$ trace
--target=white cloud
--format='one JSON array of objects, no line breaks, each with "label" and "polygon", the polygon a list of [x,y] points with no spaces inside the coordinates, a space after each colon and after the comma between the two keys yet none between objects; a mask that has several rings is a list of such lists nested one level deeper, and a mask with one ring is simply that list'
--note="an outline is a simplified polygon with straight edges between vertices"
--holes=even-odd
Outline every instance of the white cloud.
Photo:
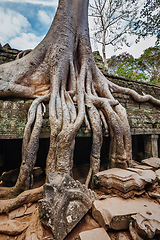
[{"label": "white cloud", "polygon": [[106,47],[106,51],[107,55],[108,58],[112,56],[113,55],[118,55],[124,52],[127,52],[134,56],[136,58],[140,57],[140,56],[143,52],[146,49],[150,47],[155,45],[156,38],[155,36],[151,37],[148,37],[144,39],[141,39],[139,43],[135,44],[136,36],[128,36],[128,40],[132,43],[130,47],[128,47],[125,45],[120,49],[115,52],[114,51],[113,47],[111,46]]},{"label": "white cloud", "polygon": [[19,2],[24,3],[22,2],[26,3],[39,4],[41,4],[47,6],[52,6],[57,7],[58,3],[58,0],[47,0],[49,1],[43,0],[5,0],[5,2]]},{"label": "white cloud", "polygon": [[39,37],[32,33],[22,33],[20,36],[16,37],[9,42],[12,47],[18,49],[24,50],[28,49],[32,49],[36,47],[34,46],[37,46],[39,42],[43,39],[44,36],[41,36]]},{"label": "white cloud", "polygon": [[12,10],[7,10],[5,13],[3,8],[0,8],[0,43],[5,44],[10,39],[15,37],[23,31],[29,29],[30,25],[30,24],[26,18],[22,15],[17,12]]},{"label": "white cloud", "polygon": [[42,10],[41,9],[38,13],[38,18],[40,22],[47,25],[51,24],[52,17],[49,16],[46,11]]}]

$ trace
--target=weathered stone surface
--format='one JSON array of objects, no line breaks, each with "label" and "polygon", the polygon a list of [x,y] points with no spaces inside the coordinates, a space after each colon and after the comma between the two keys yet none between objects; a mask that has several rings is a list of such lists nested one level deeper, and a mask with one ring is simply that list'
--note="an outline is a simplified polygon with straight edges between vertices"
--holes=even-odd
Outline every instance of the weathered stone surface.
[{"label": "weathered stone surface", "polygon": [[141,161],[142,163],[152,167],[152,168],[156,169],[160,168],[160,158],[154,157],[146,159],[145,159]]},{"label": "weathered stone surface", "polygon": [[134,172],[135,172],[139,175],[141,179],[145,181],[147,183],[154,183],[156,179],[156,175],[154,171],[150,170],[147,170],[146,168],[146,170],[134,168],[128,168],[127,170]]},{"label": "weathered stone surface", "polygon": [[107,170],[97,173],[95,176],[95,185],[97,185],[99,189],[100,189],[107,193],[112,193],[110,192],[112,189],[112,192],[117,194],[125,198],[128,198],[132,196],[142,194],[144,190],[146,184],[153,183],[156,181],[156,174],[151,170],[144,170],[136,168],[128,168],[127,170],[115,168]]},{"label": "weathered stone surface", "polygon": [[47,183],[44,186],[44,198],[39,201],[39,210],[41,222],[46,225],[50,227],[56,240],[62,240],[74,227],[78,223],[91,207],[94,200],[98,198],[98,196],[94,192],[87,188],[78,181],[75,181],[73,178],[66,174],[59,174],[55,172],[50,172]]},{"label": "weathered stone surface", "polygon": [[9,235],[17,235],[21,233],[26,229],[27,229],[29,224],[28,225],[28,221],[27,223],[22,221],[23,222],[20,222],[16,220],[6,220],[8,221],[0,222],[0,233],[3,233]]},{"label": "weathered stone surface", "polygon": [[141,237],[146,238],[153,239],[154,236],[160,234],[160,206],[158,212],[157,209],[151,209],[148,211],[140,211],[142,212],[135,214],[137,215],[132,216],[132,219],[134,222],[135,227],[138,233]]},{"label": "weathered stone surface", "polygon": [[153,168],[149,166],[145,165],[137,165],[133,167],[139,169],[144,170],[152,170]]},{"label": "weathered stone surface", "polygon": [[98,228],[91,230],[82,232],[79,234],[80,240],[110,240],[110,238],[106,231],[102,228]]},{"label": "weathered stone surface", "polygon": [[127,170],[115,168],[114,168],[100,172],[95,175],[95,184],[101,185],[107,188],[114,188],[125,193],[134,189],[138,190],[142,190],[144,187],[144,182],[143,182],[138,174]]},{"label": "weathered stone surface", "polygon": [[94,217],[91,217],[90,212],[90,210],[81,220],[74,228],[65,238],[65,240],[75,240],[75,239],[79,240],[79,234],[82,232],[90,230],[97,228],[100,228],[99,224],[92,218]]},{"label": "weathered stone surface", "polygon": [[160,169],[159,169],[155,171],[158,182],[160,182]]},{"label": "weathered stone surface", "polygon": [[119,240],[130,240],[130,238],[125,234],[120,232],[117,237],[116,239]]},{"label": "weathered stone surface", "polygon": [[109,198],[102,200],[96,200],[93,204],[92,211],[92,215],[97,222],[98,222],[100,226],[106,229],[111,228],[116,230],[127,229],[129,225],[130,219],[131,221],[131,216],[142,212],[155,212],[157,211],[160,215],[160,208],[158,204],[148,201],[150,200],[144,199],[124,199],[117,197],[113,197],[115,198]]}]

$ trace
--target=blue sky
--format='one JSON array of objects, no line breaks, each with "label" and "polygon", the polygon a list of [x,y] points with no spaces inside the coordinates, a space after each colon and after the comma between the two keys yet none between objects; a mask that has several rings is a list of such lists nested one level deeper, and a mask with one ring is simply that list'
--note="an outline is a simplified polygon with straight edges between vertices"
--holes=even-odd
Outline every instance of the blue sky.
[{"label": "blue sky", "polygon": [[6,0],[8,1],[0,1],[0,42],[3,46],[7,41],[13,48],[23,49],[34,48],[41,40],[47,32],[50,26],[56,11],[57,1],[45,1],[23,0],[19,1],[17,0],[13,1]]},{"label": "blue sky", "polygon": [[[47,32],[50,26],[56,11],[58,0],[4,0],[6,1],[0,0],[0,42],[3,46],[6,43],[10,43],[11,47],[24,50],[27,49],[33,49],[43,38]],[[148,38],[145,41],[141,40],[139,44],[135,44],[135,37],[133,36],[129,37],[132,44],[130,48],[125,46],[121,49],[116,52],[115,53],[113,48],[110,45],[106,50],[108,57],[116,54],[117,55],[121,53],[126,51],[133,55],[133,56],[138,57],[142,53],[144,49],[148,48],[150,46],[154,46],[155,38],[156,37]],[[101,53],[101,46],[93,43],[92,48],[94,50],[99,50]],[[89,22],[91,28],[93,28],[92,23],[93,22],[90,18]]]}]

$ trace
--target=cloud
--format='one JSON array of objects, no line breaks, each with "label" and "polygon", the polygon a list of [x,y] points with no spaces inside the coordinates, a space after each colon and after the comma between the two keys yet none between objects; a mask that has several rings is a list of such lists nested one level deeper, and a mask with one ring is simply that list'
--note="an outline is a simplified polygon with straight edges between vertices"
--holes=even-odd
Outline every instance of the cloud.
[{"label": "cloud", "polygon": [[38,13],[38,17],[40,22],[47,25],[51,24],[52,16],[49,16],[46,11],[42,10],[41,9]]},{"label": "cloud", "polygon": [[4,44],[4,43],[8,42],[9,39],[13,38],[19,34],[23,31],[27,31],[31,26],[27,19],[22,15],[15,11],[8,9],[5,12],[3,8],[0,8],[0,43]]},{"label": "cloud", "polygon": [[144,39],[141,39],[139,43],[136,44],[135,41],[137,37],[133,35],[132,36],[128,36],[128,40],[130,41],[131,45],[130,47],[127,47],[125,44],[122,49],[120,49],[115,52],[114,53],[114,49],[110,46],[106,47],[107,58],[111,57],[113,55],[118,55],[124,52],[127,52],[134,56],[136,58],[140,57],[140,56],[143,52],[146,49],[152,46],[155,46],[156,37],[155,36],[151,37],[148,37]]},{"label": "cloud", "polygon": [[47,0],[49,1],[43,0],[5,0],[5,2],[16,2],[25,3],[40,4],[47,6],[52,6],[57,7],[58,3],[58,0]]},{"label": "cloud", "polygon": [[18,49],[24,50],[28,49],[32,49],[36,47],[34,46],[37,46],[40,41],[41,43],[41,41],[44,37],[45,36],[41,36],[39,37],[32,33],[22,33],[20,36],[16,37],[9,42],[12,47]]}]

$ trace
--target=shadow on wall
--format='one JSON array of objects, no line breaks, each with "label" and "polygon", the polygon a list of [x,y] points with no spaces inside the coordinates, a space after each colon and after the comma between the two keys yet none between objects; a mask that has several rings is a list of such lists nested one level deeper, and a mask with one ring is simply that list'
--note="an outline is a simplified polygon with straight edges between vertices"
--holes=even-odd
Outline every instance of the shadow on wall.
[{"label": "shadow on wall", "polygon": [[[8,170],[19,168],[21,161],[21,159],[22,139],[1,139],[0,142],[0,175],[5,171],[10,171]],[[76,140],[74,154],[74,167],[79,167],[77,166],[88,164],[89,166],[90,159],[90,155],[92,143],[92,138],[90,137],[77,137]],[[40,167],[44,170],[46,165],[46,160],[49,148],[50,138],[45,138],[47,139],[40,139],[39,145],[39,149],[37,155],[37,157],[36,166]],[[109,138],[104,137],[103,142],[103,144],[101,152],[101,162],[103,165],[107,164],[108,155],[109,149]]]},{"label": "shadow on wall", "polygon": [[[21,157],[22,139],[0,139],[0,175],[5,171],[10,171],[8,170],[19,168],[21,161]],[[92,137],[76,137],[76,140],[74,154],[74,161],[75,179],[78,179],[78,174],[83,175],[83,177],[88,173],[92,143]],[[144,135],[132,135],[132,139],[133,159],[140,162],[144,158],[145,154],[144,149]],[[44,170],[46,165],[46,160],[49,148],[50,138],[43,139],[40,139],[39,148],[37,156],[36,166],[40,167]],[[101,151],[101,171],[107,168],[109,149],[109,145],[110,141],[109,137],[103,137],[103,143]],[[160,156],[160,137],[158,141],[159,149],[159,158]],[[79,167],[79,173],[76,171]],[[81,171],[84,172],[85,173],[81,173]],[[77,173],[77,178],[76,176]]]}]

